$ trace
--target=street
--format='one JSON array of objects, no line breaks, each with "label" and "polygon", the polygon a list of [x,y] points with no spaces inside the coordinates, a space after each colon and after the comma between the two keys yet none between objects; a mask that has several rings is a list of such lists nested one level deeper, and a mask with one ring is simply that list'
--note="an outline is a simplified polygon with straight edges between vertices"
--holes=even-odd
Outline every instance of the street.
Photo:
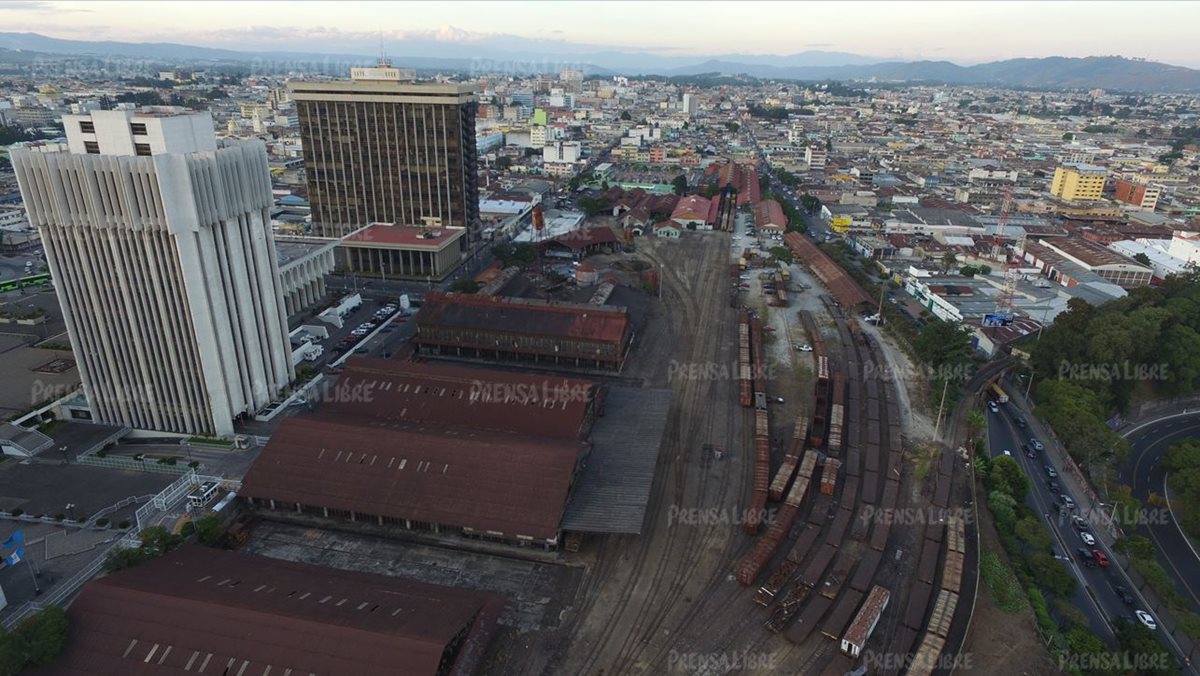
[{"label": "street", "polygon": [[[1035,458],[1027,458],[1021,446],[1034,438],[1045,441],[1049,437],[1041,432],[1041,423],[1011,402],[999,405],[996,414],[986,410],[989,457],[996,458],[1007,450],[1031,480],[1031,491],[1025,503],[1043,518],[1055,541],[1054,556],[1065,563],[1079,584],[1073,603],[1088,619],[1093,631],[1115,645],[1115,622],[1119,620],[1137,621],[1133,614],[1137,609],[1148,610],[1149,606],[1121,568],[1115,564],[1104,567],[1086,564],[1076,551],[1080,549],[1100,549],[1111,561],[1112,553],[1094,529],[1088,531],[1095,535],[1095,545],[1086,545],[1071,520],[1071,515],[1078,515],[1092,523],[1104,522],[1108,516],[1097,512],[1088,513],[1078,506],[1073,510],[1060,509],[1060,500],[1050,488],[1046,465],[1052,466],[1057,473],[1062,469],[1043,451],[1035,453]],[[1172,637],[1160,627],[1155,633],[1182,663],[1184,653]],[[1132,604],[1125,604],[1114,590],[1115,585],[1123,587],[1135,599]],[[1027,421],[1028,428],[1019,428],[1014,421],[1018,415]],[[1070,494],[1067,484],[1061,477],[1056,477],[1063,493]]]},{"label": "street", "polygon": [[[1162,464],[1162,456],[1170,446],[1185,439],[1200,437],[1200,420],[1196,413],[1171,417],[1134,428],[1126,435],[1133,448],[1129,463],[1122,469],[1121,482],[1131,486],[1133,495],[1147,505],[1151,493],[1169,497],[1169,490],[1166,485],[1166,471]],[[1194,611],[1200,612],[1200,555],[1181,529],[1169,510],[1159,509],[1154,514],[1162,514],[1163,518],[1146,519],[1137,529],[1138,534],[1148,537],[1155,545],[1158,561],[1173,578],[1177,589],[1191,604]]]}]

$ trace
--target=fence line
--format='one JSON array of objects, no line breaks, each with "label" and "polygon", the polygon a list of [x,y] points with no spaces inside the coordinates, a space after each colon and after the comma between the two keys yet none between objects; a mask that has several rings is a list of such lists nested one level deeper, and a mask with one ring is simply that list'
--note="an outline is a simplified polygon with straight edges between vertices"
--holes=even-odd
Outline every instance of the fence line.
[{"label": "fence line", "polygon": [[94,455],[79,456],[76,463],[80,464],[108,468],[164,474],[186,475],[193,470],[186,465],[171,465],[163,463],[140,461],[130,458],[105,456],[107,457],[98,457]]}]

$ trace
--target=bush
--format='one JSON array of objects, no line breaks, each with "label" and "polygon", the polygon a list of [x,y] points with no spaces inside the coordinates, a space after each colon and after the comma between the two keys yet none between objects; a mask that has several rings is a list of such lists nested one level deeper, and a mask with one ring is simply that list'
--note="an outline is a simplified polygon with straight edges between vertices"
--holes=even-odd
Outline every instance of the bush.
[{"label": "bush", "polygon": [[100,527],[107,527],[110,521],[107,517],[102,517],[96,520],[96,525]]},{"label": "bush", "polygon": [[65,520],[66,516],[62,513],[56,513],[53,517],[55,521],[61,522]]},{"label": "bush", "polygon": [[1026,598],[1013,572],[1000,558],[995,552],[989,551],[983,554],[980,563],[980,572],[996,606],[1006,613],[1015,614],[1024,608],[1027,602]]},{"label": "bush", "polygon": [[22,516],[25,512],[20,508],[16,509],[11,512],[12,516],[17,517]]},{"label": "bush", "polygon": [[123,520],[118,523],[118,528],[122,530],[128,529],[130,526],[130,522],[127,520]]},{"label": "bush", "polygon": [[65,648],[67,639],[67,621],[64,610],[59,606],[51,605],[21,622],[15,633],[24,645],[26,663],[33,666],[43,666],[49,663],[62,653]]},{"label": "bush", "polygon": [[224,532],[224,529],[218,517],[214,515],[207,515],[199,520],[195,525],[197,536],[201,543],[209,546],[215,545],[221,538]]}]

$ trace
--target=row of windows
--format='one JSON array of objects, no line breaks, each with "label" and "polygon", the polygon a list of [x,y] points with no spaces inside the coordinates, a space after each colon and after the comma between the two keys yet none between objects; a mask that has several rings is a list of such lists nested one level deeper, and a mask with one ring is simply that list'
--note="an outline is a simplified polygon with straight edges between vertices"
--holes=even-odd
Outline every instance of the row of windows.
[{"label": "row of windows", "polygon": [[[131,134],[143,136],[147,135],[147,129],[145,123],[130,123]],[[80,120],[80,131],[83,133],[94,134],[95,132],[94,122],[90,120]]]},{"label": "row of windows", "polygon": [[[150,145],[142,143],[135,143],[135,154],[139,156],[151,156],[152,154]],[[97,141],[85,141],[84,144],[86,154],[100,154],[100,149]]]}]

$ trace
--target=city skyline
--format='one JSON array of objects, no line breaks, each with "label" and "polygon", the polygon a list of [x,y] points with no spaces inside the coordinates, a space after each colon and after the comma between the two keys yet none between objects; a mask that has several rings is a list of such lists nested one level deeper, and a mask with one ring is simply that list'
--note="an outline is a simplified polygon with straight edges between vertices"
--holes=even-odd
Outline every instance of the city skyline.
[{"label": "city skyline", "polygon": [[[677,3],[639,4],[635,22],[627,11],[604,11],[619,3],[578,2],[554,5],[554,12],[529,11],[542,3],[337,3],[291,3],[284,17],[277,2],[238,3],[236,13],[214,11],[215,3],[183,2],[166,6],[124,2],[79,3],[30,0],[0,3],[0,22],[13,32],[34,32],[57,38],[181,43],[245,51],[306,51],[316,54],[340,53],[369,54],[381,49],[397,56],[495,57],[506,52],[535,52],[558,59],[619,50],[695,60],[717,55],[780,56],[810,51],[839,52],[880,60],[946,60],[965,65],[1021,57],[1120,55],[1200,68],[1200,55],[1190,48],[1188,31],[1200,18],[1200,7],[1186,2],[1106,3],[1104,12],[1079,12],[1079,3],[949,3],[935,2],[885,3],[739,3],[746,21],[729,21],[721,4],[699,2],[687,10],[686,31],[663,30],[669,26],[683,26]],[[1115,21],[1124,6],[1154,20],[1137,23]],[[770,23],[759,20],[770,13]]]}]

